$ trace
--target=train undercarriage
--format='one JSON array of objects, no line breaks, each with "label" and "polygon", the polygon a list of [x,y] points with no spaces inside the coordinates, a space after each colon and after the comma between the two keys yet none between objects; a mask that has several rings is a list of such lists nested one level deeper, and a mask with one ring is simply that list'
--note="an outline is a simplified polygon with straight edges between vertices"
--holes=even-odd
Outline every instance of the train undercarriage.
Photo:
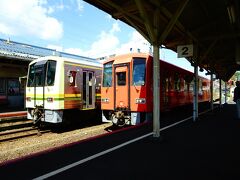
[{"label": "train undercarriage", "polygon": [[152,119],[152,113],[148,112],[135,112],[119,110],[118,111],[104,110],[102,112],[102,122],[112,122],[114,126],[115,125],[121,127],[127,125],[136,125],[143,122],[147,121],[151,121]]}]

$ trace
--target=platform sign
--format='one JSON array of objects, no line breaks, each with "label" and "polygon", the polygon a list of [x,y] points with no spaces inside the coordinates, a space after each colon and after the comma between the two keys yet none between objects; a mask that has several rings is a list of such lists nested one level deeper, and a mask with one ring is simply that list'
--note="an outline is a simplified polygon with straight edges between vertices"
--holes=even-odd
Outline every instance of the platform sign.
[{"label": "platform sign", "polygon": [[177,46],[177,50],[178,58],[188,57],[192,57],[193,55],[193,44],[189,44],[187,45],[181,45]]}]

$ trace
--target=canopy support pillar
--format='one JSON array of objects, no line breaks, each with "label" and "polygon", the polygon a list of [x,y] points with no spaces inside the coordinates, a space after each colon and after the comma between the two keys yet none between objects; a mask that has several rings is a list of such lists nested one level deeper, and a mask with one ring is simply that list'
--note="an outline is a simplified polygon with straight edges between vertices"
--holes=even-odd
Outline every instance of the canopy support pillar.
[{"label": "canopy support pillar", "polygon": [[225,104],[227,104],[227,82],[225,82]]},{"label": "canopy support pillar", "polygon": [[213,111],[213,74],[211,74],[210,81],[210,90],[211,98],[210,96],[211,107],[211,111]]},{"label": "canopy support pillar", "polygon": [[159,46],[157,45],[153,45],[153,137],[160,137],[160,71],[159,54]]},{"label": "canopy support pillar", "polygon": [[193,102],[193,121],[196,121],[198,118],[198,66],[195,62],[194,64],[194,87]]}]

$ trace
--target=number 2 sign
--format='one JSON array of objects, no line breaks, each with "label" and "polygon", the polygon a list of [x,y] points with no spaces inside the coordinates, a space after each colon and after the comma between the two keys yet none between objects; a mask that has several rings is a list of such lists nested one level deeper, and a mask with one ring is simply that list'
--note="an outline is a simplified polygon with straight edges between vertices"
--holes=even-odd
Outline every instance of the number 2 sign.
[{"label": "number 2 sign", "polygon": [[177,50],[178,58],[187,57],[189,57],[193,56],[193,44],[188,44],[190,45],[183,45],[177,46]]}]

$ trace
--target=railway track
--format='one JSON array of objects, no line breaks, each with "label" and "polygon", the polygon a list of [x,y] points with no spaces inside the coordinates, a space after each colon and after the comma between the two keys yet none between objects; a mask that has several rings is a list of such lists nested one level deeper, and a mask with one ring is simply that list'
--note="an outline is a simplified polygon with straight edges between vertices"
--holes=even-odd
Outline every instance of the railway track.
[{"label": "railway track", "polygon": [[5,117],[0,119],[0,142],[11,141],[31,136],[39,135],[43,133],[49,132],[51,130],[39,130],[38,128],[34,127],[32,121],[25,118],[27,117],[23,116],[17,116],[15,117]]},{"label": "railway track", "polygon": [[[18,140],[22,140],[28,137],[41,136],[39,135],[46,134],[52,134],[50,133],[56,134],[60,134],[73,131],[77,129],[81,129],[83,132],[88,133],[86,132],[85,132],[85,128],[93,126],[99,126],[94,122],[89,121],[65,127],[58,127],[44,126],[39,129],[39,128],[33,126],[33,122],[30,120],[26,119],[26,117],[17,117],[15,118],[8,118],[0,119],[0,143],[17,141]],[[98,128],[101,129],[101,128],[102,127]]]},{"label": "railway track", "polygon": [[72,143],[85,139],[95,136],[102,135],[100,134],[108,133],[107,129],[111,129],[112,123],[104,123],[102,124],[98,124],[81,127],[72,128],[68,128],[64,130],[58,130],[46,128],[40,130],[41,136],[38,136],[38,130],[30,127],[27,127],[23,129],[14,130],[10,130],[2,132],[0,132],[0,146],[1,150],[0,155],[0,164],[5,161],[25,156],[30,154],[35,153],[46,150],[59,147],[64,145]]},{"label": "railway track", "polygon": [[49,133],[51,131],[49,130],[39,130],[38,128],[32,127],[23,127],[25,128],[15,129],[9,130],[4,132],[0,132],[0,144],[1,142],[17,140],[19,139],[28,137],[33,136],[37,136],[41,135],[45,133]]},{"label": "railway track", "polygon": [[8,118],[10,117],[2,118],[0,120],[0,132],[6,131],[7,130],[18,129],[27,127],[31,127],[33,124],[31,120],[26,119],[26,117],[24,116],[20,117],[14,117]]}]

